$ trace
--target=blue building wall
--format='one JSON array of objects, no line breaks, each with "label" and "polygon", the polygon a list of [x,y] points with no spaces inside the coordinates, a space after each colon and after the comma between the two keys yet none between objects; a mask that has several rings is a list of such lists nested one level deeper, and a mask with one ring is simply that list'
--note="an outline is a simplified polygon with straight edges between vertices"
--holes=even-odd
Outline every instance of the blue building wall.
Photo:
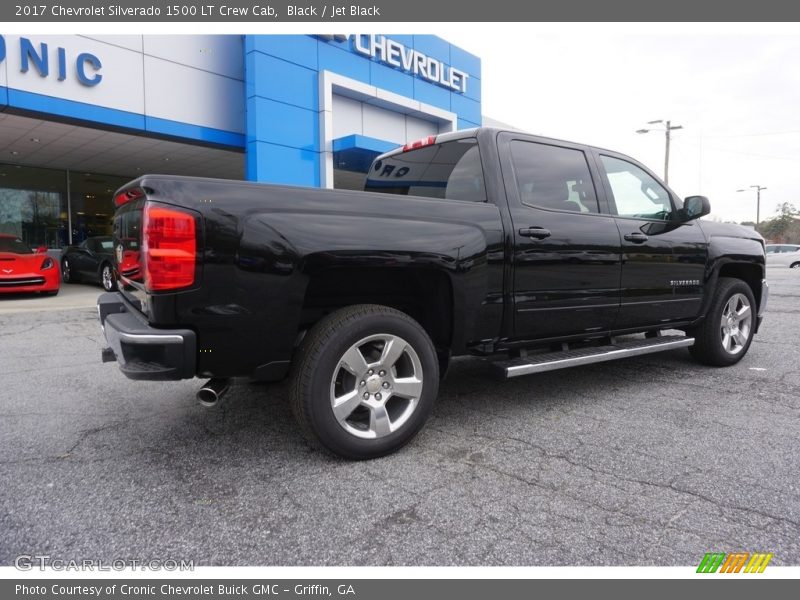
[{"label": "blue building wall", "polygon": [[455,113],[459,129],[479,126],[481,121],[481,60],[435,35],[386,35],[392,40],[469,74],[466,93],[454,91],[355,52],[351,40],[326,40],[312,35],[245,35],[246,175],[249,180],[300,185],[319,186],[323,148],[320,147],[319,72],[325,70]]}]

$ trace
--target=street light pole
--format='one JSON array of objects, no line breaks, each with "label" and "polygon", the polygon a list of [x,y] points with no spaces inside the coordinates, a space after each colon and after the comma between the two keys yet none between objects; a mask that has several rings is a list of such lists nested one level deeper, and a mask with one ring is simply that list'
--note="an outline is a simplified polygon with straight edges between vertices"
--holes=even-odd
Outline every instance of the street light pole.
[{"label": "street light pole", "polygon": [[[648,122],[649,125],[664,123],[666,127],[662,130],[665,132],[665,150],[664,173],[664,181],[668,186],[668,180],[669,160],[671,140],[671,131],[684,128],[682,125],[672,125],[670,120],[656,120]],[[654,128],[650,129],[641,129],[637,130],[637,133],[642,134],[652,131],[660,131],[660,128]]]},{"label": "street light pole", "polygon": [[[766,190],[768,187],[757,185],[751,185],[750,188],[756,189],[757,193],[757,208],[756,229],[760,222],[760,195],[761,191]],[[748,191],[745,189],[741,189],[736,192],[743,192]]]}]

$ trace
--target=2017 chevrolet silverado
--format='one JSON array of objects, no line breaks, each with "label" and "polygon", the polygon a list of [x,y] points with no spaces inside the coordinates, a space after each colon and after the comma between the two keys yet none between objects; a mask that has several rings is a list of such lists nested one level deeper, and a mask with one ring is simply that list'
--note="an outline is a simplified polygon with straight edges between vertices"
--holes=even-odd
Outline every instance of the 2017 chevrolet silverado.
[{"label": "2017 chevrolet silverado", "polygon": [[218,402],[233,376],[275,381],[290,376],[290,402],[303,433],[333,453],[358,460],[396,451],[417,433],[432,410],[440,380],[452,356],[469,354],[491,357],[502,375],[509,377],[684,347],[702,364],[732,366],[746,354],[767,305],[764,241],[757,233],[744,227],[698,220],[711,210],[704,196],[681,199],[644,166],[617,152],[509,131],[483,128],[433,136],[378,157],[370,167],[363,192],[296,187],[148,174],[128,184],[115,195],[114,239],[120,290],[100,296],[98,310],[108,344],[103,360],[117,360],[123,373],[131,379],[211,378],[197,396],[207,406]]}]

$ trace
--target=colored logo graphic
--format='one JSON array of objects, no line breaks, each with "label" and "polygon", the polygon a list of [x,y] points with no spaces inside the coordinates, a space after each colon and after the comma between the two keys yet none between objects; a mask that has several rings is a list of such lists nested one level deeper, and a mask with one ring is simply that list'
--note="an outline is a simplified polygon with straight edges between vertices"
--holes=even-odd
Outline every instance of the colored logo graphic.
[{"label": "colored logo graphic", "polygon": [[773,553],[754,553],[740,552],[727,554],[723,553],[706,553],[699,565],[696,572],[699,573],[737,573],[741,572],[746,573],[763,573],[773,556]]}]

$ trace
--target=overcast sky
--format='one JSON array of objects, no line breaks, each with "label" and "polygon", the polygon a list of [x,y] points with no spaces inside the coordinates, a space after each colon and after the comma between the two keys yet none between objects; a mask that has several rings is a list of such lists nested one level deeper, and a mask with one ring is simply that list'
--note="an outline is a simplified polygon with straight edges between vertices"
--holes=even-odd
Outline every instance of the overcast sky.
[{"label": "overcast sky", "polygon": [[713,214],[725,220],[756,220],[756,192],[748,187],[757,184],[769,188],[762,192],[761,219],[773,215],[777,204],[790,201],[800,209],[800,35],[667,34],[635,34],[636,24],[631,26],[628,33],[608,32],[603,24],[594,25],[594,32],[572,31],[570,24],[553,25],[553,33],[524,34],[524,24],[505,28],[489,24],[485,33],[446,31],[443,37],[482,58],[483,114],[530,132],[605,147],[634,156],[663,177],[664,133],[635,134],[651,120],[669,119],[685,128],[674,132],[670,161],[670,186],[683,197],[699,193],[710,197]]}]

